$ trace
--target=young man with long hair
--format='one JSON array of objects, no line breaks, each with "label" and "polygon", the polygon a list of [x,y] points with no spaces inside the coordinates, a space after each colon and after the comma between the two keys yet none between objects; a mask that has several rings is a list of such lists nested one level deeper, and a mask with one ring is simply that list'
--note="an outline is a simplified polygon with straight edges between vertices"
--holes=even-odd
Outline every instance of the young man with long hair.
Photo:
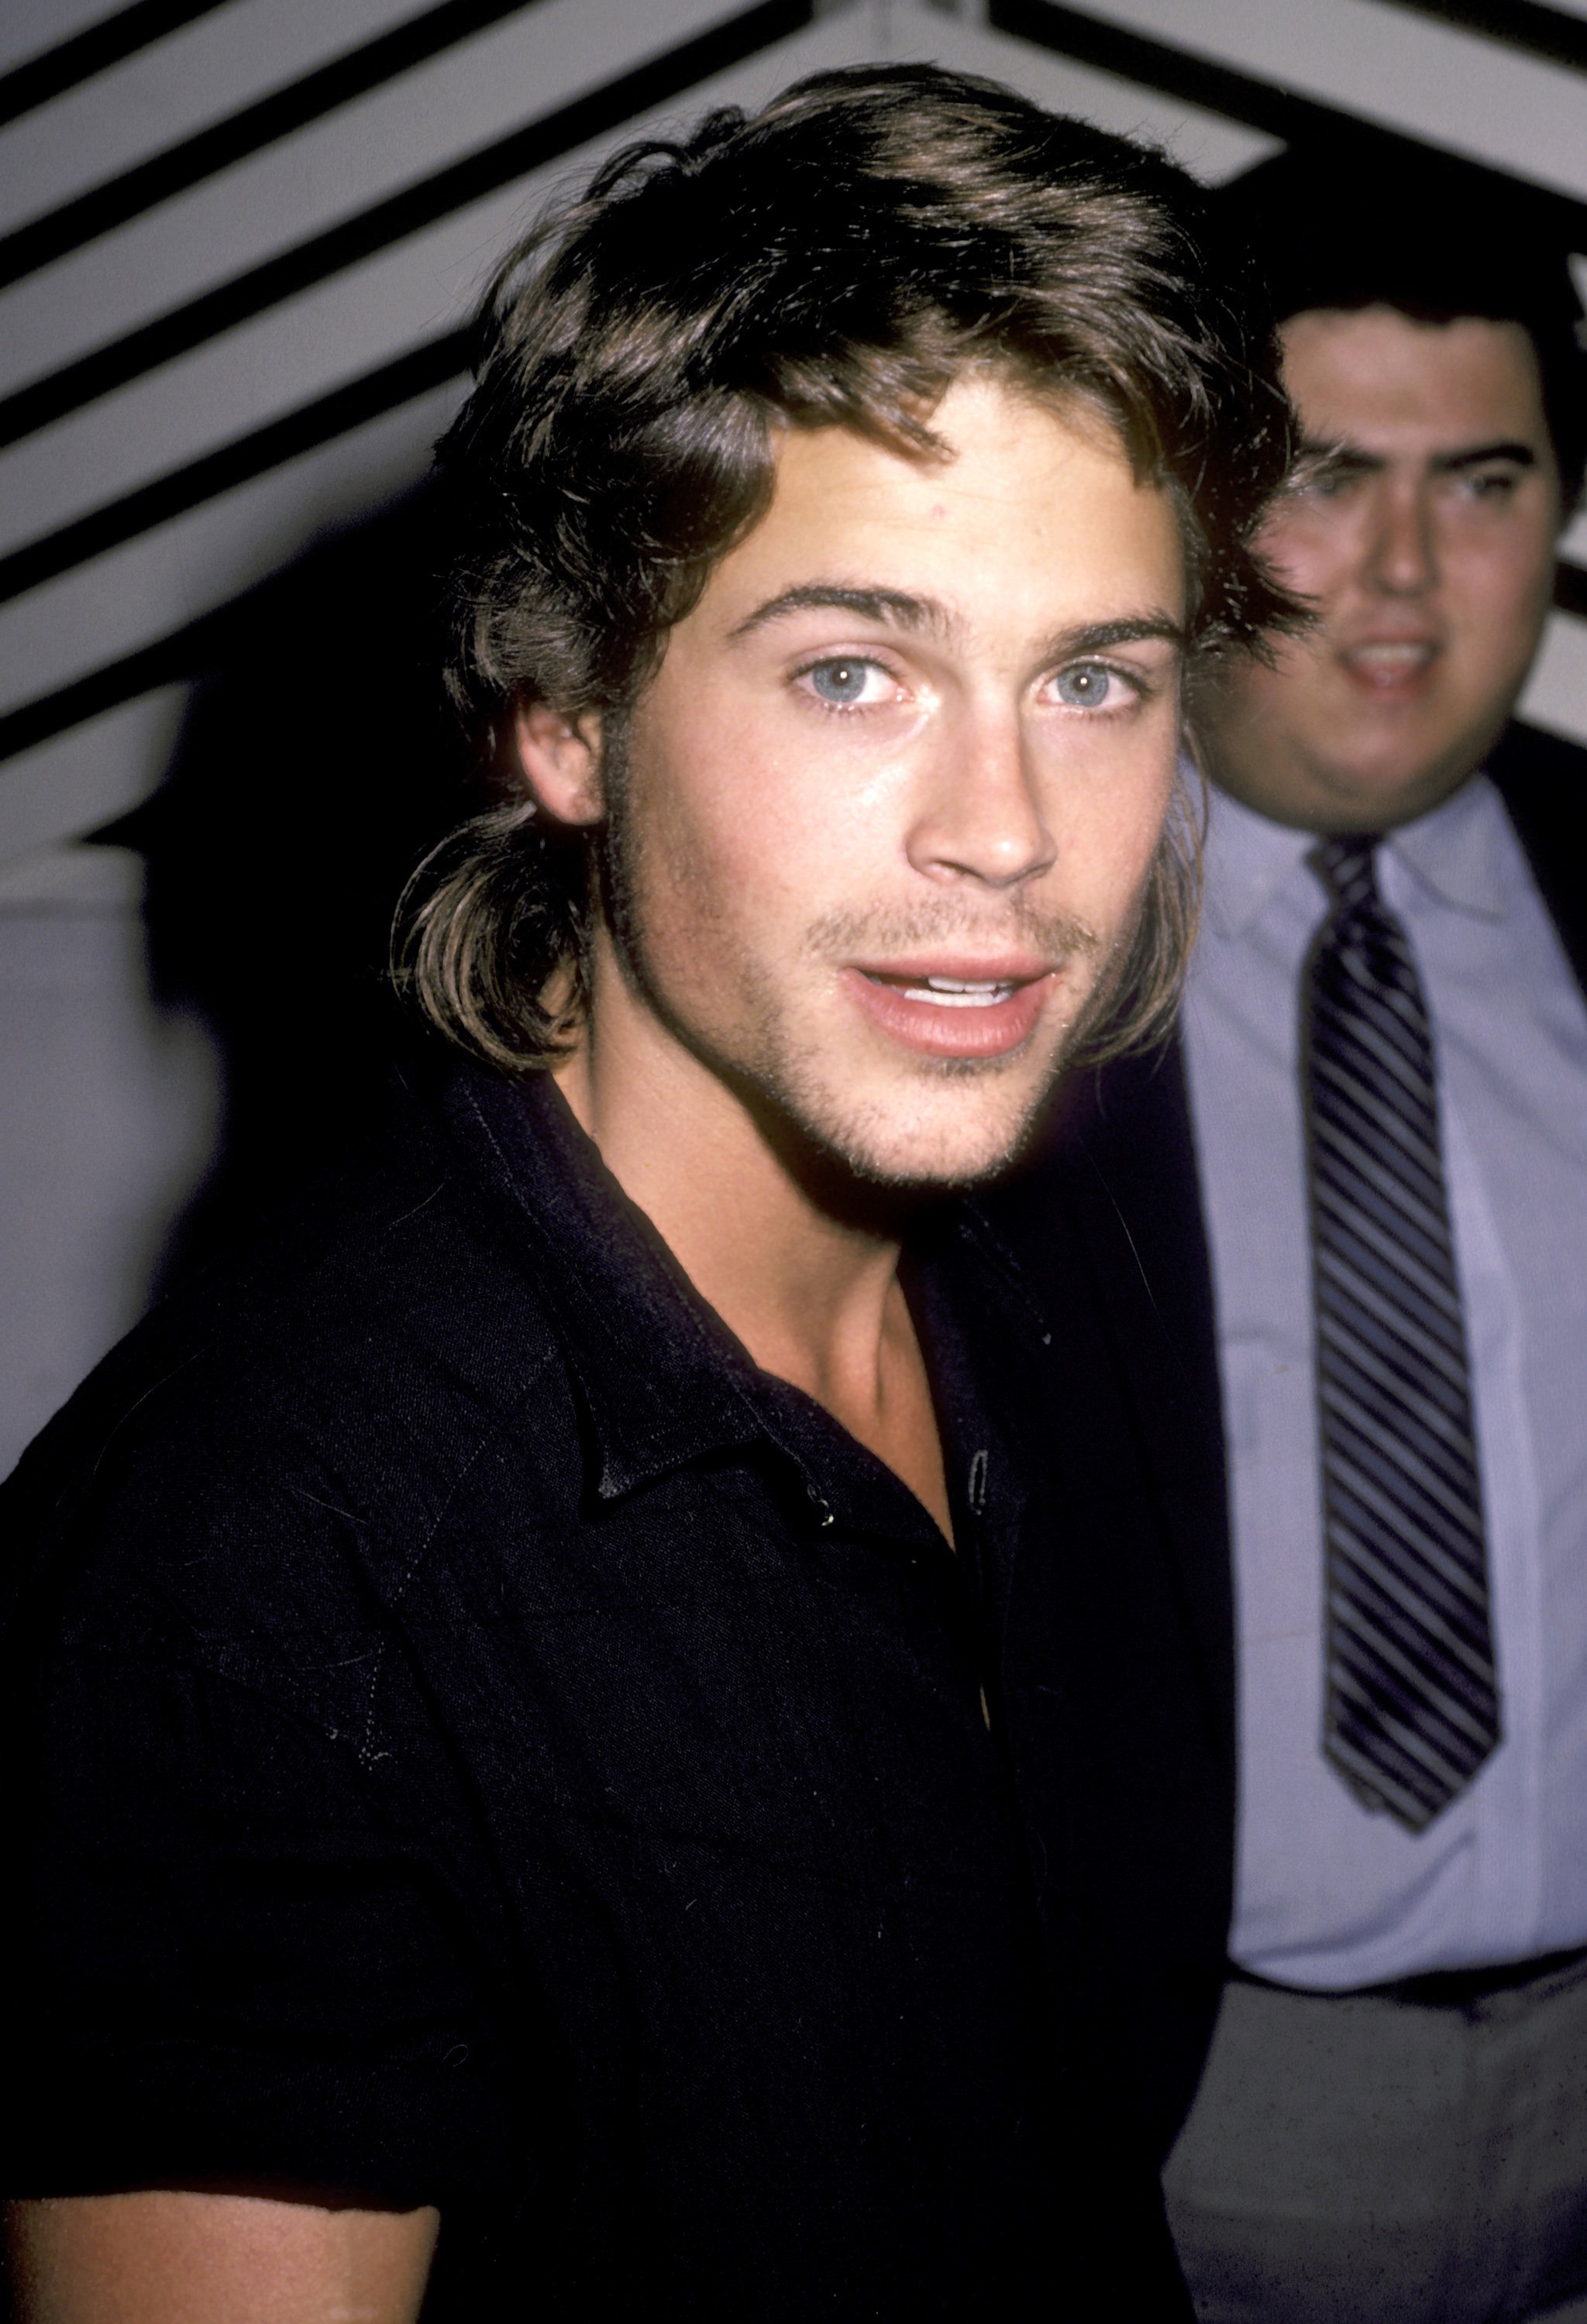
[{"label": "young man with long hair", "polygon": [[1194,911],[1193,840],[1177,786],[1186,672],[1287,613],[1247,546],[1290,448],[1267,344],[1209,252],[1196,189],[1164,161],[980,82],[903,68],[832,75],[617,157],[512,254],[486,305],[476,391],[442,449],[462,511],[453,683],[500,788],[416,879],[398,936],[398,973],[441,1038],[408,1074],[380,1159],[148,1322],[98,1372],[23,1465],[8,1516],[31,1547],[11,1653],[31,1967],[11,2171],[23,2314],[51,2319],[645,2313],[726,2319],[1185,2313],[1156,2173],[1190,2093],[1219,1978],[1222,1909],[1179,1878],[1186,1855],[1222,1858],[1228,1774],[1167,1573],[1145,1580],[1109,1526],[1101,1450],[1056,1482],[1054,1410],[1090,1408],[1090,1318],[1043,1316],[964,1193],[1018,1151],[1064,1060],[1141,1037],[1170,1001]]}]

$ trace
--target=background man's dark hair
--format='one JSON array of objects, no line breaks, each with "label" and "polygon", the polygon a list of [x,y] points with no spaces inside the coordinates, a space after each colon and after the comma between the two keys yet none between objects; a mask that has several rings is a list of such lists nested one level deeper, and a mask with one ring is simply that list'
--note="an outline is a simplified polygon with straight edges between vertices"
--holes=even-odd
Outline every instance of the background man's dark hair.
[{"label": "background man's dark hair", "polygon": [[[546,1062],[583,1005],[577,977],[555,1017],[540,1001],[551,969],[581,961],[588,851],[536,825],[505,740],[514,706],[527,698],[621,724],[715,566],[770,505],[778,427],[843,425],[921,459],[937,456],[930,413],[957,375],[983,364],[1046,400],[1084,399],[1118,427],[1139,475],[1170,494],[1186,543],[1192,647],[1245,644],[1293,611],[1250,552],[1250,536],[1293,452],[1271,339],[1228,262],[1213,255],[1205,197],[1163,157],[1040,108],[995,84],[922,66],[825,73],[793,87],[754,117],[724,108],[678,141],[632,144],[528,235],[501,269],[483,309],[476,391],[439,451],[459,495],[468,542],[457,574],[451,689],[466,717],[494,741],[502,804],[464,828],[427,868],[409,900],[396,954],[399,976],[447,1035],[506,1071]],[[1136,945],[1117,988],[1131,1032],[1168,1006],[1194,912],[1195,851],[1180,816],[1160,856]]]},{"label": "background man's dark hair", "polygon": [[1351,310],[1381,303],[1422,322],[1444,323],[1462,316],[1520,324],[1532,338],[1539,368],[1544,408],[1568,510],[1579,498],[1587,460],[1587,354],[1582,344],[1583,309],[1570,271],[1569,252],[1543,201],[1452,159],[1352,142],[1336,145],[1287,148],[1229,182],[1215,198],[1233,234],[1249,247],[1269,294],[1275,323],[1311,309]]}]

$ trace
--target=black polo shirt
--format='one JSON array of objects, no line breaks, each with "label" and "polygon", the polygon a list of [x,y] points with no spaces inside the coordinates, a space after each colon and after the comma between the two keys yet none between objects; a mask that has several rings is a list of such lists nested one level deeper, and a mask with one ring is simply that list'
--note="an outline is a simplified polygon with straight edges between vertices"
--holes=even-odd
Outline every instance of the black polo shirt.
[{"label": "black polo shirt", "polygon": [[7,2176],[22,2192],[238,2182],[442,2208],[441,2253],[428,2315],[562,2314],[622,2298],[661,2317],[765,2319],[1187,2315],[1163,2245],[1149,2155],[1130,2144],[1095,2061],[1086,1902],[1065,1845],[1058,1747],[1012,1740],[1005,1711],[1014,1571],[1060,1553],[1045,1473],[1047,1334],[1005,1255],[962,1204],[922,1213],[904,1276],[938,1407],[959,1554],[900,1480],[805,1396],[758,1370],[608,1176],[554,1088],[465,1073],[404,1105],[383,1159],[237,1266],[156,1313],[79,1392],[9,1487],[11,1798],[27,1953]]}]

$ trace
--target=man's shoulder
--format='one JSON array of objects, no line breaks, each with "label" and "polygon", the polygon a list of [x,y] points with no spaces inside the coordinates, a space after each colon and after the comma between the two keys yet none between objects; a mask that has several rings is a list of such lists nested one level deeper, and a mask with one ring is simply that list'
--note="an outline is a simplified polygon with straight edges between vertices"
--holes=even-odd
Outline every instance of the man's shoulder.
[{"label": "man's shoulder", "polygon": [[1512,720],[1488,757],[1485,771],[1498,788],[1544,903],[1555,926],[1579,981],[1587,990],[1587,883],[1582,870],[1587,860],[1587,750],[1578,742]]},{"label": "man's shoulder", "polygon": [[1517,719],[1509,721],[1486,761],[1487,770],[1502,792],[1534,783],[1563,782],[1568,785],[1587,779],[1587,745],[1570,738]]},{"label": "man's shoulder", "polygon": [[512,1214],[425,1103],[397,1106],[387,1139],[358,1167],[300,1199],[239,1250],[187,1280],[106,1359],[35,1443],[3,1491],[14,1587],[49,1572],[93,1572],[104,1606],[181,1602],[188,1620],[227,1622],[252,1592],[251,1619],[272,1592],[283,1620],[320,1618],[341,1591],[400,1571],[438,1526],[463,1476],[508,1431],[527,1470],[560,1455],[567,1401],[554,1319],[525,1255],[514,1246]]},{"label": "man's shoulder", "polygon": [[1022,1262],[1053,1266],[1065,1253],[1094,1256],[1098,1244],[1119,1239],[1127,1251],[1139,1244],[1140,1233],[1160,1221],[1167,1195],[1185,1195],[1193,1185],[1195,1167],[1182,1051],[1177,1037],[1069,1074],[1055,1094],[1037,1138],[1018,1166],[977,1199],[1008,1234]]},{"label": "man's shoulder", "polygon": [[1510,721],[1487,757],[1483,770],[1499,792],[1529,856],[1567,847],[1587,824],[1587,747],[1569,738],[1517,721]]}]

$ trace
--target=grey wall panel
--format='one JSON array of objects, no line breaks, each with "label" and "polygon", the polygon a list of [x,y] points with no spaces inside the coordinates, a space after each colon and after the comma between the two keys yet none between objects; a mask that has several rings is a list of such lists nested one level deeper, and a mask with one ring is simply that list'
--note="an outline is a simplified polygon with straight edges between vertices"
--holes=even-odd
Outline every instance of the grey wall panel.
[{"label": "grey wall panel", "polygon": [[47,51],[72,35],[118,13],[118,0],[9,0],[0,14],[0,70],[8,70]]},{"label": "grey wall panel", "polygon": [[138,861],[116,852],[75,862],[49,895],[9,909],[0,881],[0,1254],[4,1255],[5,1328],[0,1331],[0,1476],[98,1356],[141,1314],[170,1219],[205,1172],[219,1114],[219,1062],[199,1026],[152,1006],[136,908]]},{"label": "grey wall panel", "polygon": [[1579,77],[1476,34],[1375,0],[1087,0],[1088,11],[1355,113],[1573,194],[1587,194],[1587,139],[1583,138],[1582,88]]},{"label": "grey wall panel", "polygon": [[[451,415],[455,392],[421,400],[155,530],[51,586],[33,591],[0,616],[0,640],[14,693],[0,702],[0,712],[82,677],[87,668],[135,650],[254,586],[323,529],[378,505],[411,484],[428,466],[431,446]],[[0,854],[5,847],[5,777],[0,774]]]},{"label": "grey wall panel", "polygon": [[531,123],[609,75],[614,52],[630,67],[734,13],[734,0],[650,0],[638,14],[626,0],[540,0],[541,4],[253,158],[0,295],[0,392],[130,330],[152,313],[173,308],[518,126]]},{"label": "grey wall panel", "polygon": [[[589,166],[592,149],[565,156],[360,265],[346,269],[158,371],[0,452],[0,551],[72,520],[291,409],[463,318],[495,258],[547,190]],[[537,27],[532,99],[525,97],[519,68],[483,118],[493,133],[583,92],[591,78],[580,22],[597,14],[585,0],[553,0],[512,30],[521,42],[531,23]],[[74,309],[81,279],[75,261],[30,286],[44,327],[52,328],[51,300]],[[721,5],[676,0],[651,20],[680,38],[723,15]],[[411,142],[420,161],[447,160],[458,140],[455,118],[446,143]],[[385,121],[388,150],[415,104],[411,91]],[[231,209],[238,197],[230,183],[217,183],[203,198]],[[211,221],[217,247],[228,248],[229,217]],[[389,153],[377,193],[386,191],[393,168]],[[165,219],[163,211],[139,229],[152,235]],[[131,320],[147,311],[127,290]],[[398,173],[405,180],[417,172],[404,160]],[[347,208],[342,184],[334,213]],[[318,222],[333,213],[322,202]]]},{"label": "grey wall panel", "polygon": [[281,86],[412,13],[411,0],[235,0],[22,117],[0,134],[0,181],[10,224],[64,200]]},{"label": "grey wall panel", "polygon": [[[589,165],[586,154],[571,156],[360,268],[288,302],[178,362],[0,453],[0,553],[63,525],[414,345],[463,316],[494,257],[545,193]],[[1188,106],[1144,101],[1139,88],[983,32],[964,32],[941,19],[916,19],[913,45],[946,61],[975,55],[982,69],[1017,73],[1043,102],[1166,143],[1204,178],[1226,177],[1271,148],[1272,141]]]},{"label": "grey wall panel", "polygon": [[[189,687],[180,684],[158,687],[108,712],[88,719],[0,766],[0,912],[30,902],[34,881],[44,896],[53,893],[61,875],[60,853],[68,844],[130,812],[156,789],[167,768],[187,705]],[[15,1093],[0,1089],[0,1108],[23,1102]]]},{"label": "grey wall panel", "polygon": [[1073,113],[1120,134],[1165,145],[1181,164],[1209,183],[1220,182],[1278,148],[1276,140],[1195,106],[989,30],[965,18],[954,18],[927,8],[899,13],[893,23],[890,51],[1003,79],[1055,111]]},{"label": "grey wall panel", "polygon": [[[766,56],[701,84],[686,107],[669,102],[505,190],[501,196],[217,343],[185,365],[83,416],[81,430],[108,464],[125,456],[125,426],[117,407],[127,401],[178,438],[216,404],[232,426],[264,417],[322,383],[331,364],[356,369],[392,352],[388,333],[404,346],[427,330],[458,323],[504,243],[550,188],[578,179],[607,150],[648,128],[667,129],[705,102],[758,101],[783,80],[822,62],[847,60],[863,47],[847,19],[835,18]],[[391,493],[422,470],[449,408],[444,397],[344,438],[0,607],[0,715],[161,637],[249,586],[322,526]],[[10,456],[28,475],[32,507],[48,507],[52,485],[82,465],[76,422]],[[8,844],[5,772],[0,767],[0,854],[15,852]]]},{"label": "grey wall panel", "polygon": [[1556,611],[1551,614],[1541,653],[1521,697],[1520,713],[1538,724],[1572,739],[1587,741],[1587,622]]}]

